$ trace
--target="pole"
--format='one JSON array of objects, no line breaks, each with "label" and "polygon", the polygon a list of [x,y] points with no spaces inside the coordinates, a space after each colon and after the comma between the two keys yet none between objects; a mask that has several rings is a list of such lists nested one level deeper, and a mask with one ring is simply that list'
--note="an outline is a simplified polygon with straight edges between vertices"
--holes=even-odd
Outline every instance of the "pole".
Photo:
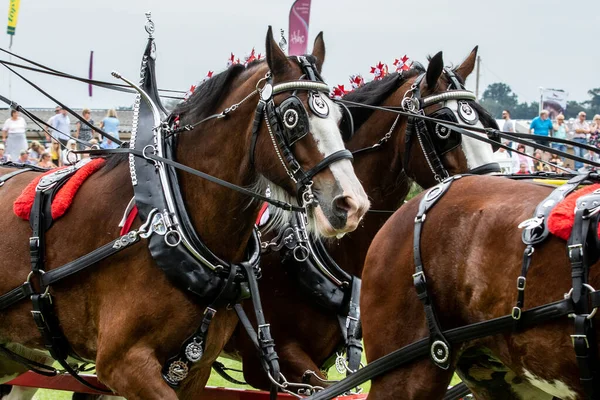
[{"label": "pole", "polygon": [[539,110],[538,115],[543,109],[543,93],[544,89],[543,87],[539,87],[540,93]]},{"label": "pole", "polygon": [[[12,75],[9,71],[8,76],[8,96],[11,101],[12,101],[11,84],[11,75]],[[10,35],[9,50],[12,54],[13,35]],[[9,62],[12,62],[12,55],[9,54]]]},{"label": "pole", "polygon": [[481,57],[479,56],[477,56],[476,69],[476,87],[475,91],[476,99],[479,99],[479,93],[480,73],[480,69]]}]

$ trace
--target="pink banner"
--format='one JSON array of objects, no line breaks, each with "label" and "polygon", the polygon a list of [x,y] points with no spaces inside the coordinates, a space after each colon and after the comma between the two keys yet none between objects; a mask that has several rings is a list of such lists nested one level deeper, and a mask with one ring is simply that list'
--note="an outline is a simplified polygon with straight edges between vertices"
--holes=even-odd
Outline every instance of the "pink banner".
[{"label": "pink banner", "polygon": [[307,46],[311,0],[296,0],[291,8],[289,16],[289,55],[302,55],[307,53]]}]

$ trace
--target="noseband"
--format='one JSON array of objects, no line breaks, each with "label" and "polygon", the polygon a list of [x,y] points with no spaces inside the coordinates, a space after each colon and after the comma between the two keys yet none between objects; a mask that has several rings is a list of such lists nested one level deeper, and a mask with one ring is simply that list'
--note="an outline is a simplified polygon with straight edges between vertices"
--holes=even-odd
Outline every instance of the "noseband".
[{"label": "noseband", "polygon": [[[260,97],[255,114],[250,151],[250,161],[253,166],[256,143],[263,118],[275,150],[280,161],[291,180],[296,184],[299,204],[305,207],[316,203],[311,187],[313,177],[334,162],[344,159],[353,160],[352,153],[346,149],[339,150],[327,156],[308,171],[304,170],[292,152],[292,146],[299,140],[306,136],[310,130],[308,113],[302,102],[296,95],[297,90],[305,90],[309,92],[309,107],[314,115],[320,118],[327,118],[329,114],[329,107],[324,97],[328,96],[329,88],[323,81],[314,64],[301,55],[297,60],[307,79],[273,85],[271,73],[266,76],[264,86],[259,90]],[[275,105],[274,96],[286,91],[293,91],[292,95],[283,101],[279,106]]]},{"label": "noseband", "polygon": [[[474,125],[479,121],[478,113],[467,101],[476,101],[476,97],[472,92],[465,90],[452,69],[444,68],[444,72],[448,77],[450,81],[449,89],[453,87],[456,89],[441,93],[432,95],[422,98],[420,91],[420,85],[425,76],[425,72],[418,76],[412,86],[406,93],[401,103],[403,110],[419,115],[425,115],[424,108],[443,102],[443,107],[429,115],[434,118],[451,122],[459,122],[456,117],[457,114],[463,124]],[[440,182],[450,176],[439,157],[461,146],[462,140],[462,135],[444,126],[429,121],[425,121],[417,116],[410,116],[408,120],[405,142],[404,169],[407,170],[414,135],[416,137],[420,145],[428,165],[432,172],[436,181]],[[493,172],[500,172],[497,162],[476,167],[469,172],[475,174],[483,174]],[[457,101],[456,113],[446,104],[452,101]]]}]

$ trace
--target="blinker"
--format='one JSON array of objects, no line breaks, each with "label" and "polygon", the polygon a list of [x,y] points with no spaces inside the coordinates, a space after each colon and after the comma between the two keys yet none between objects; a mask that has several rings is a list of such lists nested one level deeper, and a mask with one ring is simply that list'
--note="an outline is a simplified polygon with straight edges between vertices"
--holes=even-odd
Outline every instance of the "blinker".
[{"label": "blinker", "polygon": [[283,101],[277,108],[277,115],[283,126],[283,136],[284,140],[288,146],[292,146],[296,142],[308,134],[309,130],[309,119],[305,108],[301,100],[297,97],[292,95]]},{"label": "blinker", "polygon": [[317,117],[324,118],[328,116],[329,112],[329,108],[327,104],[320,94],[315,92],[310,92],[309,99],[308,103],[311,110]]}]

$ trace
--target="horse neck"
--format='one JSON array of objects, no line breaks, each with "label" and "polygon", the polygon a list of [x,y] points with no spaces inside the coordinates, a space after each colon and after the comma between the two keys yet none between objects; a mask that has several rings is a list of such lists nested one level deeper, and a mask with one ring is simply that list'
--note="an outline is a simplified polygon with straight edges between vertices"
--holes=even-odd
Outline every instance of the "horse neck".
[{"label": "horse neck", "polygon": [[[371,208],[393,210],[402,204],[410,188],[410,183],[405,173],[403,164],[404,144],[407,121],[406,117],[400,116],[389,140],[377,149],[369,152],[357,155],[354,161],[355,171],[371,201]],[[378,142],[391,128],[397,116],[394,112],[375,111],[366,121],[347,144],[347,148],[353,151],[358,149],[367,148]],[[404,84],[380,106],[397,106],[402,98],[397,93],[405,93]]]},{"label": "horse neck", "polygon": [[[250,198],[232,190],[209,182],[201,178],[183,172],[179,176],[180,188],[189,216],[198,235],[215,254],[225,260],[236,263],[243,259],[245,246],[251,236],[255,220],[258,213],[258,202],[251,203]],[[228,118],[215,120],[196,130],[181,136],[177,148],[177,157],[179,162],[239,186],[248,187],[257,179],[249,160],[249,129],[253,117],[252,106],[245,106],[238,109],[236,113]]]},{"label": "horse neck", "polygon": [[[358,155],[354,161],[354,168],[357,175],[369,197],[372,210],[394,211],[402,205],[410,189],[411,181],[406,174],[403,167],[404,144],[407,119],[401,115],[389,140],[376,150]],[[339,245],[335,244],[329,248],[335,260],[349,273],[357,276],[361,276],[364,260],[371,242],[386,220],[390,217],[391,213],[369,212],[356,233],[346,236]],[[389,112],[375,111],[346,145],[351,151],[371,146],[379,141],[390,129],[397,115]],[[387,106],[397,106],[401,100],[392,94],[382,105]],[[402,92],[399,88],[396,93]]]}]

